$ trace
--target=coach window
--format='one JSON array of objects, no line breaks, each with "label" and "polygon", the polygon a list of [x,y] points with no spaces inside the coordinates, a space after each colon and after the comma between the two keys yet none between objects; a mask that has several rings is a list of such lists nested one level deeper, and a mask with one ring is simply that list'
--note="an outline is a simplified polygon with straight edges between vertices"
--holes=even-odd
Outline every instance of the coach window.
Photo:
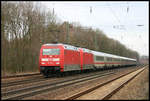
[{"label": "coach window", "polygon": [[96,56],[96,60],[99,61],[104,61],[104,57],[98,56]]},{"label": "coach window", "polygon": [[108,61],[108,58],[106,56],[106,61]]},{"label": "coach window", "polygon": [[112,61],[112,59],[111,58],[107,58],[108,61]]}]

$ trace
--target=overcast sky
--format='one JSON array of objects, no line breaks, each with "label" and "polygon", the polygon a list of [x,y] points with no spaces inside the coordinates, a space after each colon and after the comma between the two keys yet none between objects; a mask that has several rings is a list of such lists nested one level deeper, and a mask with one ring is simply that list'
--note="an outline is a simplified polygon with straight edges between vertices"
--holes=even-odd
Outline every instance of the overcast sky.
[{"label": "overcast sky", "polygon": [[98,28],[99,29],[103,31],[107,36],[116,40],[117,40],[126,46],[126,47],[136,51],[141,55],[149,55],[149,9],[148,11],[149,6],[148,2],[129,2],[125,1],[127,2],[120,1],[120,2],[115,1],[111,2],[99,1],[92,2],[88,1],[86,2],[64,1],[60,2],[60,1],[47,2],[46,0],[46,2],[42,2],[42,5],[44,5],[46,10],[50,10],[54,9],[55,14],[63,21],[67,21],[71,23],[74,22],[78,22],[83,26],[87,27],[91,27],[94,29]]}]

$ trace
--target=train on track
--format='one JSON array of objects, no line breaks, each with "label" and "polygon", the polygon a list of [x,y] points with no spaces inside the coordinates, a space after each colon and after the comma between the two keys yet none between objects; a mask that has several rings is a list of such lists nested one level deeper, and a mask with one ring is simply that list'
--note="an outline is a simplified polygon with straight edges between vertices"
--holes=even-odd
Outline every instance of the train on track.
[{"label": "train on track", "polygon": [[70,45],[58,43],[56,44],[43,44],[40,50],[39,61],[39,71],[46,77],[50,74],[62,73],[67,72],[76,71],[80,71],[80,72],[88,70],[95,70],[109,68],[115,68],[119,66],[131,66],[136,65],[136,59],[129,58],[115,55],[101,52],[89,50],[89,49],[77,47]]}]

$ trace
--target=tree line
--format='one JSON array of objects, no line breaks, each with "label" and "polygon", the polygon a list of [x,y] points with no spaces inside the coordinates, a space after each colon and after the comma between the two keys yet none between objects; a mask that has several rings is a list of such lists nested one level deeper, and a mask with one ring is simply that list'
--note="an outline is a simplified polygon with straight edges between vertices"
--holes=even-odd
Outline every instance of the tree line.
[{"label": "tree line", "polygon": [[93,50],[104,52],[117,55],[124,56],[126,57],[139,59],[139,55],[137,52],[127,48],[122,44],[119,41],[109,38],[99,29],[86,28],[75,22],[74,23],[64,22],[59,19],[52,11],[45,11],[43,6],[38,3],[26,2],[14,2],[16,3],[8,2],[2,2],[1,9],[1,50],[2,55],[1,60],[1,66],[2,74],[5,75],[8,73],[29,72],[38,71],[39,57],[39,53],[41,45],[47,43],[54,43],[52,42],[64,43]]}]

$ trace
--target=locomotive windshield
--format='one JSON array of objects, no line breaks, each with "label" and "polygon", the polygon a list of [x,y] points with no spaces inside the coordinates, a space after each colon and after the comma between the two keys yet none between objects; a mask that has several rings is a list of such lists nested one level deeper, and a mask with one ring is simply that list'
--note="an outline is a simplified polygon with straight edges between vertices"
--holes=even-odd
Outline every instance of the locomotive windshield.
[{"label": "locomotive windshield", "polygon": [[60,53],[60,49],[43,49],[43,55],[59,55]]}]

